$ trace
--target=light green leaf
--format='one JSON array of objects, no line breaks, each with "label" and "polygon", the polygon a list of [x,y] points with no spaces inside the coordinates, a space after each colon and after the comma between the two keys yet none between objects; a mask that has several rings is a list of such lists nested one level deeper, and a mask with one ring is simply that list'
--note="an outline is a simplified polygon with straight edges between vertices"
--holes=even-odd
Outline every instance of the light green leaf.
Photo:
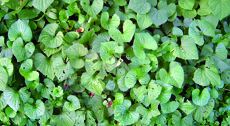
[{"label": "light green leaf", "polygon": [[103,12],[101,15],[101,25],[104,29],[108,30],[110,26],[111,27],[117,28],[120,24],[120,19],[118,15],[114,14],[112,17],[112,19],[109,19],[109,13],[107,12]]},{"label": "light green leaf", "polygon": [[92,106],[92,109],[95,116],[98,121],[100,122],[105,119],[106,115],[107,111],[108,112],[106,108],[103,104],[103,100],[104,100],[101,96],[95,95],[96,96],[92,96],[94,97],[89,101]]},{"label": "light green leaf", "polygon": [[80,0],[80,3],[84,11],[88,12],[86,13],[88,14],[93,17],[94,17],[102,10],[103,6],[103,0],[94,0],[92,3],[92,5],[90,5],[90,1],[88,0]]},{"label": "light green leaf", "polygon": [[209,88],[204,88],[201,93],[199,89],[197,89],[193,90],[192,95],[192,100],[194,104],[201,106],[206,105],[209,101],[210,97],[210,93],[208,89]]},{"label": "light green leaf", "polygon": [[156,99],[159,100],[161,104],[163,104],[169,101],[170,97],[171,98],[173,86],[168,84],[161,84],[162,88],[161,92],[158,98]]},{"label": "light green leaf", "polygon": [[131,106],[131,101],[129,100],[124,100],[124,103],[123,101],[122,105],[115,106],[114,115],[114,119],[118,121],[122,124],[126,125],[130,125],[138,121],[139,117],[139,114],[137,112],[129,110]]},{"label": "light green leaf", "polygon": [[32,32],[28,24],[24,22],[19,19],[18,21],[17,21],[13,24],[11,26],[8,33],[8,38],[9,36],[10,41],[15,41],[18,37],[22,37],[23,40],[27,42],[29,42],[32,38]]},{"label": "light green leaf", "polygon": [[160,69],[159,74],[161,80],[165,83],[171,84],[175,86],[175,87],[182,88],[182,85],[184,81],[184,71],[180,64],[177,62],[174,61],[170,63],[170,67],[169,72],[168,74],[167,72],[164,68]]},{"label": "light green leaf", "polygon": [[52,115],[50,119],[50,123],[51,125],[60,126],[74,126],[76,118],[76,115],[74,111],[70,112],[62,112],[61,114],[57,115]]},{"label": "light green leaf", "polygon": [[148,99],[149,103],[150,103],[156,99],[161,93],[162,89],[162,85],[161,87],[158,83],[157,85],[153,80],[151,80],[148,86]]},{"label": "light green leaf", "polygon": [[125,0],[113,0],[117,5],[121,6],[125,6],[127,3],[127,1]]},{"label": "light green leaf", "polygon": [[145,59],[146,55],[144,51],[144,49],[155,50],[156,50],[158,46],[157,47],[157,43],[153,37],[148,33],[136,33],[135,36],[133,48],[134,54],[135,54],[137,58],[141,59]]},{"label": "light green leaf", "polygon": [[119,93],[116,93],[115,96],[115,100],[113,101],[113,105],[121,105],[123,103],[124,99],[124,98],[123,94]]},{"label": "light green leaf", "polygon": [[32,5],[37,9],[43,12],[44,14],[46,10],[51,4],[51,2],[52,4],[54,0],[33,0]]},{"label": "light green leaf", "polygon": [[146,108],[142,106],[138,106],[136,109],[136,111],[142,115],[143,115],[142,121],[141,119],[142,124],[149,125],[151,121],[152,118],[157,116],[160,115],[160,111],[158,109],[159,101],[155,101],[152,103],[155,103],[151,105],[151,108],[147,109]]},{"label": "light green leaf", "polygon": [[64,80],[70,76],[70,75],[74,73],[74,71],[72,67],[68,61],[68,63],[64,63],[63,59],[61,58],[63,57],[58,57],[54,59],[53,64],[54,72],[59,82],[63,81]]},{"label": "light green leaf", "polygon": [[193,5],[194,6],[196,1],[194,0],[179,0],[178,2],[180,7],[184,9],[191,10],[193,9]]},{"label": "light green leaf", "polygon": [[32,56],[33,52],[34,52],[35,48],[34,44],[31,42],[28,43],[24,45],[23,40],[20,38],[16,39],[13,43],[12,48],[13,53],[17,60],[17,62],[20,62],[27,59],[31,56]]},{"label": "light green leaf", "polygon": [[166,114],[167,113],[171,113],[175,111],[176,111],[179,106],[179,102],[173,101],[169,102],[166,103],[162,104],[161,103],[161,108],[164,114],[165,113]]},{"label": "light green leaf", "polygon": [[190,36],[194,39],[195,43],[199,45],[200,46],[202,46],[204,43],[204,35],[212,37],[216,36],[215,35],[215,30],[213,26],[211,24],[204,20],[196,20],[192,22],[189,27],[189,36]]},{"label": "light green leaf", "polygon": [[64,50],[64,52],[70,59],[69,64],[70,62],[70,64],[73,68],[78,69],[84,67],[84,62],[83,57],[88,53],[88,49],[81,44],[79,43],[75,43],[77,44],[74,44],[68,48]]},{"label": "light green leaf", "polygon": [[7,84],[8,78],[8,74],[6,70],[2,67],[0,67],[0,91],[5,91]]},{"label": "light green leaf", "polygon": [[148,14],[137,14],[137,20],[136,18],[137,22],[138,26],[139,26],[140,30],[142,30],[149,27],[153,24],[151,20],[149,18]]},{"label": "light green leaf", "polygon": [[71,43],[77,39],[79,38],[79,34],[77,32],[73,31],[69,32],[67,32],[64,37],[64,39],[66,42]]},{"label": "light green leaf", "polygon": [[63,40],[63,34],[60,30],[56,35],[56,31],[58,28],[58,24],[54,23],[50,24],[47,24],[43,29],[40,35],[39,36],[38,42],[41,42],[46,46],[50,48],[54,48],[58,47],[62,44]]},{"label": "light green leaf", "polygon": [[5,113],[8,117],[13,118],[16,116],[16,113],[12,108],[8,107],[5,109]]},{"label": "light green leaf", "polygon": [[137,79],[137,75],[135,71],[133,70],[131,70],[126,74],[125,79],[125,86],[129,88],[132,88],[136,83]]},{"label": "light green leaf", "polygon": [[14,90],[10,88],[6,88],[6,89],[3,93],[3,95],[4,99],[9,106],[15,111],[17,111],[18,110],[20,106],[19,107],[20,101],[20,99],[18,91],[14,91]]},{"label": "light green leaf", "polygon": [[1,67],[5,68],[6,72],[7,70],[8,76],[12,76],[14,71],[14,67],[12,63],[10,58],[1,58],[0,61],[0,67]]},{"label": "light green leaf", "polygon": [[149,4],[147,1],[148,0],[130,0],[129,3],[128,9],[129,8],[130,8],[134,11],[139,14],[145,14],[149,12],[151,8],[150,2]]},{"label": "light green leaf", "polygon": [[98,53],[100,53],[101,43],[104,42],[109,42],[110,38],[109,34],[107,33],[109,32],[102,32],[104,33],[100,33],[94,40],[92,44],[93,48],[92,46],[92,50]]},{"label": "light green leaf", "polygon": [[59,87],[55,87],[53,90],[52,95],[55,97],[62,97],[63,95],[63,91],[62,87],[58,86]]},{"label": "light green leaf", "polygon": [[131,20],[125,20],[125,22],[123,24],[123,33],[120,32],[117,28],[111,27],[110,27],[108,31],[109,31],[109,34],[111,38],[118,42],[130,42],[133,37],[134,34],[136,29],[136,25],[134,24],[133,23]]},{"label": "light green leaf", "polygon": [[180,103],[180,104],[179,108],[188,115],[196,109],[197,108],[193,106],[189,100],[187,100],[187,102]]},{"label": "light green leaf", "polygon": [[219,19],[220,20],[221,20],[226,17],[230,14],[230,10],[229,9],[225,9],[229,7],[230,3],[230,1],[228,0],[209,0],[209,6],[214,15],[216,15]]},{"label": "light green leaf", "polygon": [[27,90],[30,89],[28,87],[24,87],[19,90],[19,95],[22,102],[25,103],[28,101],[31,95],[31,92]]},{"label": "light green leaf", "polygon": [[105,85],[103,81],[102,81],[100,76],[99,74],[91,76],[92,75],[90,75],[86,72],[82,74],[81,78],[81,82],[82,86],[83,86],[90,91],[99,95],[101,95],[102,91],[105,89]]},{"label": "light green leaf", "polygon": [[52,80],[54,79],[55,75],[54,76],[54,71],[52,63],[53,61],[52,59],[45,56],[41,53],[37,53],[34,57],[34,64],[37,70],[41,72],[44,76],[46,76]]},{"label": "light green leaf", "polygon": [[32,59],[28,59],[24,61],[21,65],[19,71],[20,73],[26,80],[31,81],[35,80],[39,78],[39,73],[36,71],[32,71],[33,65],[33,60]]},{"label": "light green leaf", "polygon": [[202,15],[201,16],[207,15],[211,13],[211,10],[209,6],[209,2],[208,1],[210,0],[200,0],[199,3],[200,8],[198,10],[198,15]]},{"label": "light green leaf", "polygon": [[183,31],[179,28],[177,27],[173,27],[172,32],[173,35],[179,36],[183,36]]},{"label": "light green leaf", "polygon": [[150,19],[153,23],[154,24],[157,26],[161,26],[160,25],[165,23],[168,19],[168,13],[167,9],[163,8],[158,10],[158,9],[152,7],[148,14],[148,15]]},{"label": "light green leaf", "polygon": [[51,94],[52,94],[52,92],[55,86],[53,82],[54,81],[49,80],[51,79],[46,78],[45,80],[44,78],[44,85],[40,83],[37,88],[37,91],[40,92],[41,92],[41,96],[45,98],[49,99]]},{"label": "light green leaf", "polygon": [[195,71],[193,80],[196,81],[194,82],[202,86],[207,86],[211,83],[213,85],[217,85],[215,86],[221,85],[220,82],[220,76],[219,76],[217,68],[216,68],[213,60],[211,59],[210,59],[206,61],[205,66],[202,66]]},{"label": "light green leaf", "polygon": [[102,60],[106,63],[110,64],[114,64],[116,61],[116,57],[115,57],[116,55],[120,56],[121,54],[122,52],[123,54],[124,48],[123,46],[119,46],[118,43],[119,42],[104,42],[102,43],[101,44],[100,53]]},{"label": "light green leaf", "polygon": [[81,108],[80,103],[77,97],[73,95],[69,95],[67,98],[68,102],[67,100],[64,104],[65,108],[66,108],[70,111],[74,111],[80,108],[80,106]]},{"label": "light green leaf", "polygon": [[45,112],[45,107],[44,103],[40,100],[37,100],[34,107],[34,105],[31,105],[27,103],[24,105],[24,109],[26,113],[27,116],[32,119],[39,119],[41,115],[42,116]]},{"label": "light green leaf", "polygon": [[189,115],[182,118],[182,114],[177,110],[177,111],[173,113],[172,118],[172,123],[177,126],[186,126],[184,125],[188,126],[192,126],[193,124],[193,118],[192,114]]}]

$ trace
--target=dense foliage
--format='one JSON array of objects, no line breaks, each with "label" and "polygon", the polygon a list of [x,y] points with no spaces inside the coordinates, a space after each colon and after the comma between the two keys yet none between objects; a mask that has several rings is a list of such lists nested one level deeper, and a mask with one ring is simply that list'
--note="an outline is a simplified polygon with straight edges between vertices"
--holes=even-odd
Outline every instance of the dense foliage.
[{"label": "dense foliage", "polygon": [[229,10],[230,0],[90,0],[0,0],[0,7],[0,125],[22,125],[33,126],[37,125],[68,126],[98,125],[102,126],[119,125],[157,125],[161,126],[168,125],[182,126],[203,125],[230,125],[230,60],[229,55],[230,43],[230,8]]}]

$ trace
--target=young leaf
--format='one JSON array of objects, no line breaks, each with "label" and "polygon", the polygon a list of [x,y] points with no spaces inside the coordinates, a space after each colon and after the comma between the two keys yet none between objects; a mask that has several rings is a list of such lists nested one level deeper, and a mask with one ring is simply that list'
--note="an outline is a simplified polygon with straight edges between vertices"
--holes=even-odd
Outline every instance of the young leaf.
[{"label": "young leaf", "polygon": [[24,22],[19,19],[18,21],[17,21],[13,24],[11,26],[9,30],[8,34],[10,41],[15,41],[17,38],[22,37],[23,40],[27,42],[29,42],[32,38],[32,32],[28,24]]},{"label": "young leaf", "polygon": [[109,34],[111,38],[118,42],[130,42],[133,37],[134,33],[135,33],[136,25],[134,24],[133,23],[131,20],[125,20],[125,22],[123,24],[123,33],[121,33],[118,29],[114,27],[110,27],[108,31],[109,31]]}]

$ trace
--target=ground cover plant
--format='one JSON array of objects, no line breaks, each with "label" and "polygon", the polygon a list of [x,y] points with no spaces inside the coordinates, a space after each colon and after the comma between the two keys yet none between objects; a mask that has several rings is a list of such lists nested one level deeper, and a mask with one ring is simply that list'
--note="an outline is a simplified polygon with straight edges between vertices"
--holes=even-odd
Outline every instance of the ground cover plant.
[{"label": "ground cover plant", "polygon": [[230,125],[230,62],[229,58],[230,24],[230,0],[0,0],[0,125],[55,126],[95,126],[128,125],[143,126],[147,125],[170,126],[194,126],[206,125],[217,126],[221,125],[226,126]]}]

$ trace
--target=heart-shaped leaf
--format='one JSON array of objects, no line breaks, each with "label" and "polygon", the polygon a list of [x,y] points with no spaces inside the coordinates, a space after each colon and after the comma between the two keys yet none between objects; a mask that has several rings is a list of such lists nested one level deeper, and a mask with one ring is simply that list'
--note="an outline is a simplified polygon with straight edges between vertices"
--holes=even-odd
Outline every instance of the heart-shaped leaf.
[{"label": "heart-shaped leaf", "polygon": [[3,93],[3,95],[4,99],[9,106],[15,111],[16,111],[20,108],[19,103],[20,105],[20,101],[19,92],[14,90],[10,88],[6,88],[6,89]]},{"label": "heart-shaped leaf", "polygon": [[33,53],[35,49],[35,47],[33,43],[31,42],[28,43],[24,45],[22,38],[17,38],[19,39],[16,39],[13,43],[12,47],[14,56],[16,57],[18,63],[19,62],[20,62],[29,58]]},{"label": "heart-shaped leaf", "polygon": [[37,70],[41,72],[42,74],[46,76],[52,80],[53,80],[55,76],[54,73],[53,65],[52,64],[53,60],[50,58],[46,57],[42,54],[41,53],[37,53],[34,58],[34,64]]},{"label": "heart-shaped leaf", "polygon": [[80,103],[77,97],[73,95],[69,95],[67,98],[67,99],[69,102],[66,101],[64,104],[65,107],[70,111],[74,111],[80,108],[80,106],[81,108]]},{"label": "heart-shaped leaf", "polygon": [[157,26],[159,26],[164,23],[168,20],[168,13],[167,9],[163,8],[158,10],[158,9],[152,7],[148,14],[149,18],[153,23],[154,24]]},{"label": "heart-shaped leaf", "polygon": [[101,25],[104,29],[108,30],[110,26],[111,27],[117,28],[120,24],[120,19],[118,15],[114,14],[112,17],[112,19],[109,19],[109,13],[107,12],[103,12],[101,15]]},{"label": "heart-shaped leaf", "polygon": [[64,63],[62,57],[58,57],[54,59],[53,64],[54,72],[59,82],[60,82],[64,80],[70,76],[70,75],[74,73],[74,71],[72,67],[68,61],[68,63]]},{"label": "heart-shaped leaf", "polygon": [[32,119],[39,119],[41,115],[42,116],[45,112],[45,107],[44,103],[40,100],[37,100],[35,104],[36,105],[32,105],[27,103],[24,105],[24,109],[26,113],[27,116]]},{"label": "heart-shaped leaf", "polygon": [[60,30],[55,36],[56,31],[58,28],[58,24],[54,23],[50,24],[47,24],[43,29],[39,37],[38,42],[41,42],[46,46],[50,48],[54,48],[58,47],[62,44],[63,40],[63,34]]},{"label": "heart-shaped leaf", "polygon": [[23,40],[27,42],[29,42],[32,38],[32,32],[28,24],[24,22],[19,19],[18,21],[17,21],[13,24],[11,26],[9,30],[8,34],[10,41],[15,41],[17,38],[22,37]]},{"label": "heart-shaped leaf", "polygon": [[43,12],[44,14],[46,10],[51,4],[51,2],[52,4],[54,0],[33,0],[32,5],[37,9]]},{"label": "heart-shaped leaf", "polygon": [[230,1],[226,0],[209,0],[209,6],[214,15],[216,15],[219,19],[220,20],[221,20],[226,17],[230,14],[230,10],[226,9],[227,8],[229,7]]},{"label": "heart-shaped leaf", "polygon": [[116,61],[116,57],[119,58],[121,53],[123,53],[124,49],[124,47],[123,46],[119,46],[118,43],[119,42],[105,42],[101,43],[101,45],[100,52],[102,60],[106,63],[110,64],[114,64]]},{"label": "heart-shaped leaf", "polygon": [[169,102],[162,104],[161,103],[161,108],[164,114],[165,113],[171,113],[175,111],[176,111],[179,106],[179,103],[175,101],[171,101],[173,102]]},{"label": "heart-shaped leaf", "polygon": [[198,89],[193,90],[192,95],[192,100],[194,104],[201,106],[206,105],[209,101],[210,97],[210,93],[208,89],[209,88],[204,88],[202,91],[202,92]]},{"label": "heart-shaped leaf", "polygon": [[145,14],[149,12],[151,8],[150,2],[149,4],[147,1],[148,0],[130,0],[129,5],[128,7],[132,9],[134,11],[139,14]]},{"label": "heart-shaped leaf", "polygon": [[169,72],[168,74],[167,72],[164,68],[160,69],[159,74],[161,80],[166,83],[174,85],[175,87],[182,88],[182,85],[184,81],[184,71],[180,64],[174,61],[170,63],[170,67]]},{"label": "heart-shaped leaf", "polygon": [[137,58],[141,59],[145,59],[146,55],[144,51],[144,49],[155,50],[156,50],[158,46],[157,47],[157,43],[153,37],[148,33],[136,33],[135,36],[133,48],[133,51]]},{"label": "heart-shaped leaf", "polygon": [[102,10],[103,6],[103,0],[94,0],[92,3],[92,5],[90,5],[90,0],[80,0],[80,3],[84,11],[86,11],[90,16],[94,17]]},{"label": "heart-shaped leaf", "polygon": [[192,10],[194,5],[195,5],[195,2],[197,1],[193,0],[179,0],[178,2],[180,7],[187,10]]},{"label": "heart-shaped leaf", "polygon": [[130,111],[129,109],[131,106],[131,101],[129,100],[123,100],[125,101],[121,104],[123,105],[119,105],[115,107],[114,114],[114,119],[118,121],[122,124],[126,125],[130,125],[138,121],[139,117],[139,114],[138,113],[134,111]]},{"label": "heart-shaped leaf", "polygon": [[28,59],[24,61],[21,65],[19,71],[20,73],[26,80],[31,81],[35,80],[39,78],[39,73],[36,71],[31,70],[33,69],[33,60],[32,59]]},{"label": "heart-shaped leaf", "polygon": [[134,33],[135,33],[136,25],[134,24],[133,23],[131,20],[125,20],[125,22],[123,24],[123,33],[120,32],[117,28],[111,27],[109,29],[109,34],[111,38],[118,42],[130,42],[133,37]]}]

